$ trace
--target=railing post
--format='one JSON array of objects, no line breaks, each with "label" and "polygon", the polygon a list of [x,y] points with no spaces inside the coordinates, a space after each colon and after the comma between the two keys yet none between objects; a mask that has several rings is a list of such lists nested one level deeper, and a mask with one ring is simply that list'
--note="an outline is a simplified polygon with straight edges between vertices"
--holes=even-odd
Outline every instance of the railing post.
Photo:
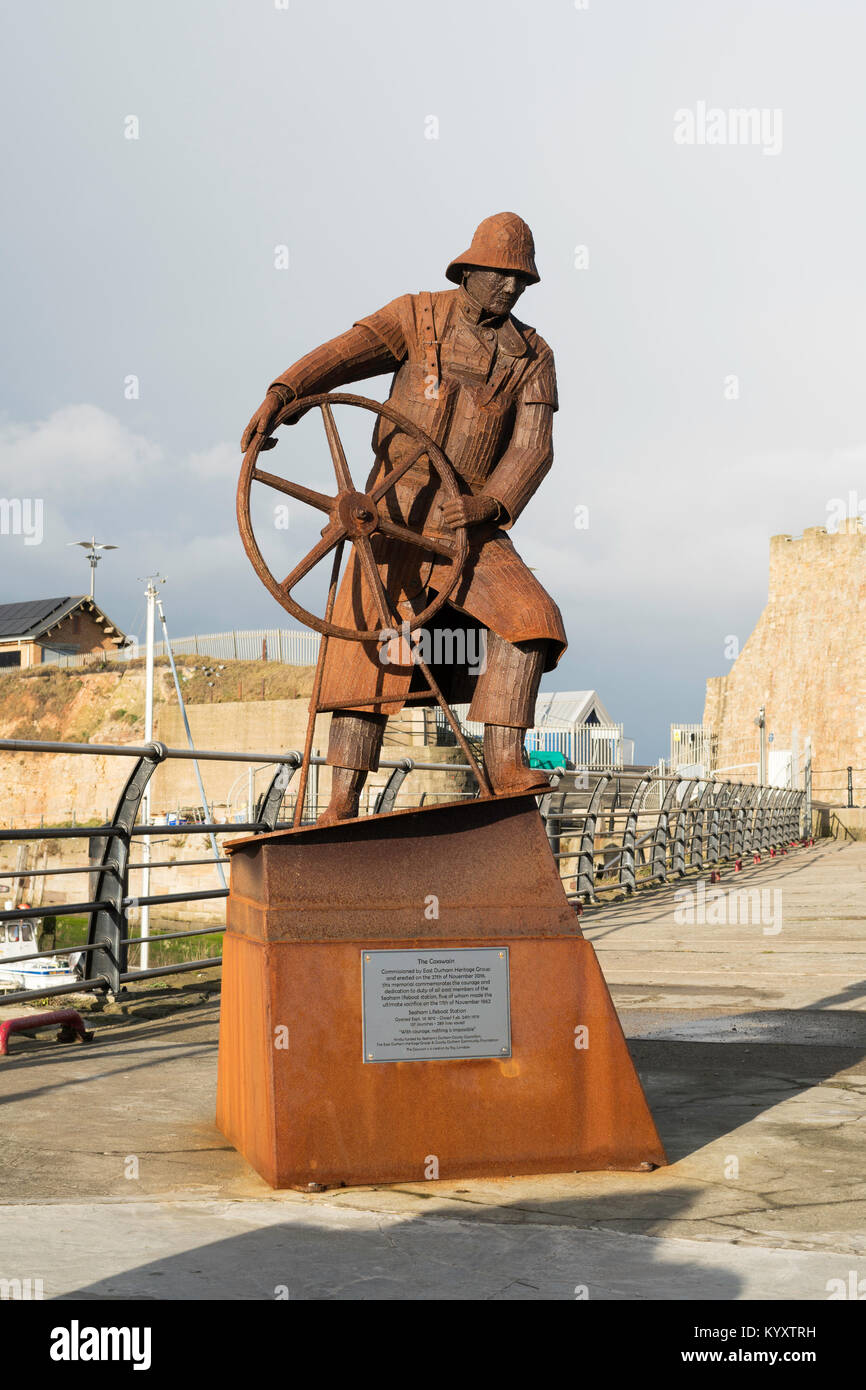
[{"label": "railing post", "polygon": [[853,799],[853,768],[850,764],[847,768],[847,802],[848,808],[853,808],[854,804]]},{"label": "railing post", "polygon": [[663,797],[660,797],[661,802],[658,819],[653,838],[650,876],[662,883],[667,880],[667,846],[669,826],[670,810],[677,788],[680,784],[678,779],[672,779]]},{"label": "railing post", "polygon": [[740,784],[740,803],[732,851],[733,857],[739,859],[744,854],[748,853],[749,847],[751,824],[751,809],[755,794],[755,789],[745,784]]},{"label": "railing post", "polygon": [[704,847],[706,839],[706,827],[707,805],[713,793],[715,784],[710,778],[706,783],[695,810],[692,826],[692,833],[689,851],[689,863],[691,868],[699,871],[704,868]]},{"label": "railing post", "polygon": [[760,849],[760,835],[762,823],[762,811],[763,789],[757,784],[754,789],[750,804],[748,823],[748,832],[745,839],[747,853],[758,853]]},{"label": "railing post", "polygon": [[686,837],[690,798],[697,779],[694,778],[685,783],[682,795],[678,800],[678,807],[676,825],[673,840],[671,872],[672,876],[682,877],[685,873],[686,863]]},{"label": "railing post", "polygon": [[645,774],[636,787],[633,794],[626,819],[623,835],[620,866],[620,886],[628,893],[634,893],[636,889],[636,864],[635,860],[637,823],[644,794],[651,780],[651,774]]},{"label": "railing post", "polygon": [[542,795],[539,804],[539,812],[542,818],[552,854],[556,855],[560,852],[562,816],[565,808],[567,792],[558,792],[552,784],[551,791]]},{"label": "railing post", "polygon": [[302,754],[298,751],[292,750],[287,756],[293,760],[288,763],[281,763],[256,808],[255,819],[270,831],[275,828],[284,796],[294,774],[302,762]]},{"label": "railing post", "polygon": [[756,818],[756,849],[763,854],[768,848],[768,815],[770,792],[768,788],[762,788]]},{"label": "railing post", "polygon": [[805,791],[798,791],[797,793],[792,811],[791,828],[791,839],[798,840],[803,832],[801,828],[803,824],[805,805],[805,799],[806,795]]},{"label": "railing post", "polygon": [[790,808],[792,796],[790,789],[785,789],[780,799],[776,844],[783,848],[789,839],[788,830]]},{"label": "railing post", "polygon": [[778,791],[775,789],[771,789],[768,799],[766,823],[766,847],[768,851],[775,846],[775,840],[773,835],[774,819],[774,813],[778,799]]},{"label": "railing post", "polygon": [[585,896],[586,902],[595,902],[595,868],[594,854],[597,819],[604,792],[611,779],[609,775],[600,775],[593,791],[586,811],[579,849],[576,890],[577,894]]},{"label": "railing post", "polygon": [[775,849],[778,842],[776,836],[776,815],[778,808],[778,798],[780,798],[780,793],[773,787],[767,800],[767,849]]},{"label": "railing post", "polygon": [[717,785],[710,816],[710,826],[708,836],[707,859],[710,863],[717,863],[720,859],[720,830],[722,813],[730,798],[731,784],[723,783]]},{"label": "railing post", "polygon": [[373,815],[385,814],[393,811],[399,790],[407,775],[411,772],[415,765],[413,759],[407,757],[400,760],[399,766],[393,769],[385,785],[379,794],[375,802]]},{"label": "railing post", "polygon": [[107,945],[86,953],[85,979],[106,978],[109,992],[116,994],[121,986],[119,976],[127,970],[127,910],[124,906],[128,888],[128,871],[131,832],[139,812],[144,791],[156,767],[165,759],[167,750],[162,743],[155,742],[150,745],[152,751],[138,758],[120,797],[113,818],[113,831],[106,839],[97,881],[94,901],[106,901],[110,906],[93,910],[90,915],[88,944],[103,940]]},{"label": "railing post", "polygon": [[737,794],[740,789],[740,784],[730,784],[730,789],[722,810],[720,839],[718,856],[719,860],[723,861],[730,857],[733,840],[734,818],[738,810],[738,801]]}]

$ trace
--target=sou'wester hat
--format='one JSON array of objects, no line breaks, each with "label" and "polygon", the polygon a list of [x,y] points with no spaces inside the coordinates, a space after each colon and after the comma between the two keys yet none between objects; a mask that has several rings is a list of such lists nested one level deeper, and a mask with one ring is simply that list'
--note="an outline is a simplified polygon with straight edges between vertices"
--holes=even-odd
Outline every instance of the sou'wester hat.
[{"label": "sou'wester hat", "polygon": [[459,285],[464,270],[474,267],[519,273],[533,284],[541,280],[536,266],[534,241],[530,228],[524,220],[512,212],[502,212],[484,219],[477,227],[470,246],[464,253],[450,262],[445,273],[448,279]]}]

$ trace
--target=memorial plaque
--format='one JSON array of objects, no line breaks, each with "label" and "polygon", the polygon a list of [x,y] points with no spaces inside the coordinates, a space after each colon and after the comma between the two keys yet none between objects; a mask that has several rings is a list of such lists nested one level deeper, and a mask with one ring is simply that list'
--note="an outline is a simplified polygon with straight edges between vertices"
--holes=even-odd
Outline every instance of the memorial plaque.
[{"label": "memorial plaque", "polygon": [[376,950],[362,951],[363,1061],[376,1062],[449,1059],[453,1061],[511,1056],[509,956],[507,947],[422,950]]}]

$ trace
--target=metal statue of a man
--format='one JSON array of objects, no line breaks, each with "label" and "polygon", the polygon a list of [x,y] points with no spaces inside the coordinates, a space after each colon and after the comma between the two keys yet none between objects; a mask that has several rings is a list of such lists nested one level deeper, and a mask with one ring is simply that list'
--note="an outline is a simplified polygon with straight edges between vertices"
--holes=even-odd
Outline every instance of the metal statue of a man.
[{"label": "metal statue of a man", "polygon": [[[531,230],[519,216],[505,211],[482,221],[468,250],[450,262],[445,273],[457,289],[404,294],[299,360],[273,382],[242,437],[244,451],[257,433],[270,436],[278,413],[292,400],[393,371],[390,404],[439,444],[452,466],[464,496],[448,501],[423,455],[393,487],[392,520],[442,536],[457,524],[468,527],[469,555],[457,587],[434,621],[442,628],[486,635],[486,663],[429,663],[449,703],[470,702],[469,719],[484,723],[484,759],[494,793],[546,791],[549,779],[527,766],[523,749],[526,728],[531,727],[541,674],[555,667],[567,644],[559,608],[517,554],[507,534],[552,465],[552,417],[558,405],[553,353],[536,331],[511,315],[526,286],[539,281]],[[407,702],[434,704],[411,660],[384,660],[388,647],[331,638],[325,655],[319,709],[333,710],[327,761],[333,768],[331,798],[320,824],[355,817],[367,772],[377,768],[387,718]],[[374,552],[382,584],[406,624],[430,602],[447,561],[383,535],[375,536]],[[337,594],[334,622],[373,630],[379,623],[354,553]],[[417,444],[385,418],[378,419],[373,442],[383,475],[407,459]],[[373,709],[364,703],[377,695],[390,697]]]}]

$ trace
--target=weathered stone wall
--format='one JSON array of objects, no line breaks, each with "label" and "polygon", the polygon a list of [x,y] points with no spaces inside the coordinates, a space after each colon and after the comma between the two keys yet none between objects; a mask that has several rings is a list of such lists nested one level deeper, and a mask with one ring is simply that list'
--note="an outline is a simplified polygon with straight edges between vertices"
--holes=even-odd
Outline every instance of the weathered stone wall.
[{"label": "weathered stone wall", "polygon": [[[811,736],[816,798],[844,785],[844,767],[866,768],[866,531],[860,519],[852,519],[835,535],[822,527],[808,528],[800,539],[782,534],[771,539],[768,601],[760,619],[728,675],[708,679],[703,722],[719,735],[718,767],[758,762],[759,731],[753,723],[760,707],[765,706],[767,732],[774,735],[769,751],[799,748],[801,757],[806,736]],[[854,777],[862,794],[866,789],[866,772]]]}]

